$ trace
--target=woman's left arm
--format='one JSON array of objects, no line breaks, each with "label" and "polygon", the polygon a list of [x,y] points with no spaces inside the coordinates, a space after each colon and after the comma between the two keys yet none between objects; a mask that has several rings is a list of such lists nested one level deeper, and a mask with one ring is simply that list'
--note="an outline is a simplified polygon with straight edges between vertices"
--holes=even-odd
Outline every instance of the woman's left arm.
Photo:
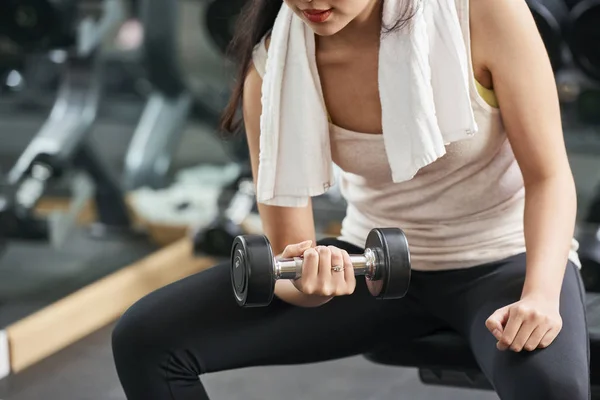
[{"label": "woman's left arm", "polygon": [[488,321],[488,327],[493,333],[500,325],[504,328],[494,333],[499,340],[499,348],[519,351],[524,348],[528,350],[547,346],[556,337],[562,326],[558,308],[561,288],[574,231],[577,208],[575,184],[570,167],[564,142],[558,97],[553,73],[545,48],[525,0],[471,0],[471,28],[474,45],[491,76],[508,138],[523,176],[525,187],[524,227],[527,256],[526,277],[520,302],[497,311]]}]

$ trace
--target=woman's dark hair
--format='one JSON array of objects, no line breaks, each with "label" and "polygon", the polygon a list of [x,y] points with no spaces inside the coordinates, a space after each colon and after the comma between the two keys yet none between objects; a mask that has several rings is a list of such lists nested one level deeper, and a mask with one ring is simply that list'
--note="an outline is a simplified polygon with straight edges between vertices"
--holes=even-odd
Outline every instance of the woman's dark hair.
[{"label": "woman's dark hair", "polygon": [[[237,75],[228,104],[222,113],[220,127],[223,131],[230,132],[236,131],[241,127],[242,119],[237,117],[240,104],[243,98],[244,82],[251,66],[254,48],[260,41],[273,27],[277,16],[282,5],[282,0],[249,0],[242,9],[236,23],[236,28],[228,52],[238,66]],[[411,2],[407,1],[396,21],[392,26],[382,28],[385,34],[402,28],[412,18],[415,10]]]}]

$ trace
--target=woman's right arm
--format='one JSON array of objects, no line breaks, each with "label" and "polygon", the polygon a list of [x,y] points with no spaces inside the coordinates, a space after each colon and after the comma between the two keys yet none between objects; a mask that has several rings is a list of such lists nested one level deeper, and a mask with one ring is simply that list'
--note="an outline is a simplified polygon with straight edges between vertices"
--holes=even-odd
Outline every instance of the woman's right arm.
[{"label": "woman's right arm", "polygon": [[[264,231],[271,243],[274,254],[281,254],[288,245],[300,243],[309,240],[315,245],[316,239],[312,207],[310,199],[308,205],[304,207],[281,207],[258,204],[258,208]],[[259,156],[260,118],[262,110],[261,97],[262,79],[253,64],[245,81],[243,101],[243,115],[254,181],[257,182]],[[306,307],[316,307],[329,301],[331,297],[326,297],[314,295],[307,295],[299,291],[290,280],[276,281],[275,294],[281,299],[294,305]]]}]

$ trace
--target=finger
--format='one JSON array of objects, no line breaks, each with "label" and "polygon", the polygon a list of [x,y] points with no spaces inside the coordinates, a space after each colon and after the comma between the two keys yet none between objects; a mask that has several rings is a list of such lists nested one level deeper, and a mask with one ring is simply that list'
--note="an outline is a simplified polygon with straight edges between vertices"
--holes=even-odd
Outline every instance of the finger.
[{"label": "finger", "polygon": [[509,313],[507,322],[502,335],[501,339],[499,340],[498,347],[501,350],[506,350],[511,346],[519,331],[523,322],[523,314],[513,307],[514,308],[509,308],[508,313]]},{"label": "finger", "polygon": [[288,245],[284,250],[281,255],[282,258],[286,258],[297,257],[303,254],[304,251],[309,248],[312,244],[312,240],[308,240],[300,243]]},{"label": "finger", "polygon": [[354,270],[350,256],[346,250],[342,250],[342,254],[344,262],[344,278],[346,285],[346,290],[347,294],[352,294],[356,287],[356,279],[355,275]]},{"label": "finger", "polygon": [[302,292],[306,294],[313,294],[316,289],[318,278],[318,274],[319,256],[317,251],[313,248],[310,248],[304,251],[303,256],[302,275],[300,279],[301,283]]},{"label": "finger", "polygon": [[319,258],[318,275],[319,283],[322,291],[321,295],[328,296],[333,292],[332,281],[332,273],[331,252],[329,248],[324,246],[317,246],[317,251],[319,254]]},{"label": "finger", "polygon": [[486,321],[486,326],[488,330],[492,333],[497,340],[500,340],[504,331],[504,327],[508,319],[509,314],[508,307],[503,307],[494,312]]},{"label": "finger", "polygon": [[548,330],[540,341],[539,348],[545,348],[549,346],[555,340],[558,335],[560,331],[560,328],[553,328],[549,330]]},{"label": "finger", "polygon": [[522,324],[515,338],[510,346],[510,349],[515,352],[521,352],[525,344],[530,338],[533,332],[539,325],[534,321],[525,320]]},{"label": "finger", "polygon": [[[332,283],[334,287],[334,295],[342,295],[346,294],[345,289],[344,270],[339,271],[331,271]],[[332,268],[338,266],[344,268],[344,261],[342,253],[340,249],[333,246],[328,246],[331,254],[331,262]]]},{"label": "finger", "polygon": [[532,351],[537,349],[546,333],[549,331],[549,328],[543,325],[538,325],[531,334],[529,338],[523,347],[524,350],[528,351]]}]

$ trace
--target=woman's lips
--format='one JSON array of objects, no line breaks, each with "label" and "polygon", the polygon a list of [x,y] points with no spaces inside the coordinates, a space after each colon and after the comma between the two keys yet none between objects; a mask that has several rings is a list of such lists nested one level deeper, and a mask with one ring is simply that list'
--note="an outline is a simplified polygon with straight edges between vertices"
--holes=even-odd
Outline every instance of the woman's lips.
[{"label": "woman's lips", "polygon": [[303,13],[306,18],[310,21],[316,23],[320,23],[324,22],[328,19],[332,12],[332,11],[333,10],[330,9],[326,10],[303,10]]}]

